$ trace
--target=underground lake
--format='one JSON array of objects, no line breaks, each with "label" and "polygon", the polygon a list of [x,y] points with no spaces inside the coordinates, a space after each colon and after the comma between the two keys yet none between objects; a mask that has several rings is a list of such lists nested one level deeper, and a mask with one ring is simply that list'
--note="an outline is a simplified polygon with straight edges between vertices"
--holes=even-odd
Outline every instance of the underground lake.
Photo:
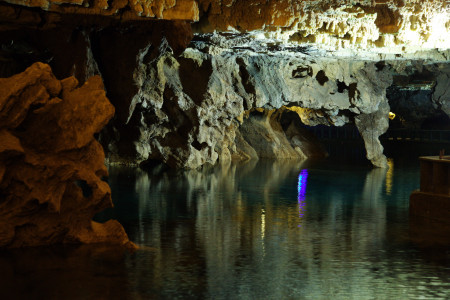
[{"label": "underground lake", "polygon": [[109,179],[115,207],[96,216],[98,222],[113,218],[122,223],[130,238],[140,249],[132,253],[107,246],[92,245],[43,247],[5,250],[0,253],[0,290],[3,299],[448,299],[450,295],[450,247],[444,242],[437,243],[424,237],[413,238],[408,210],[410,193],[419,187],[419,165],[415,155],[395,155],[389,158],[390,169],[372,168],[362,156],[352,151],[338,162],[333,156],[323,161],[264,160],[185,171],[156,168],[147,171],[129,167],[109,167]]},{"label": "underground lake", "polygon": [[170,299],[450,299],[450,0],[32,0],[0,0],[0,300]]}]

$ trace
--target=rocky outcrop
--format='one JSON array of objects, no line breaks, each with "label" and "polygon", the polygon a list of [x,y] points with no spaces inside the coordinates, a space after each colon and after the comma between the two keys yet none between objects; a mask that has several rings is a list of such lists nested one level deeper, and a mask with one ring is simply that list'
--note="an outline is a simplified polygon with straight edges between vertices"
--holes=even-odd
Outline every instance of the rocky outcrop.
[{"label": "rocky outcrop", "polygon": [[123,244],[130,242],[120,223],[112,220],[102,224],[91,221],[95,213],[112,206],[110,187],[101,179],[107,175],[102,146],[94,139],[94,134],[100,131],[114,114],[114,109],[106,97],[101,78],[97,76],[91,77],[81,87],[73,76],[60,81],[55,78],[49,66],[41,63],[36,63],[22,73],[9,78],[0,78],[0,247],[15,247],[44,245],[56,243],[86,243],[109,242]]},{"label": "rocky outcrop", "polygon": [[[387,129],[389,108],[386,90],[392,83],[391,75],[410,73],[408,64],[427,68],[438,62],[442,65],[448,64],[449,21],[444,1],[339,1],[287,1],[152,0],[148,1],[23,1],[9,0],[0,4],[0,74],[15,74],[36,61],[48,62],[59,79],[74,75],[82,83],[92,75],[101,75],[109,98],[116,109],[116,116],[99,137],[110,162],[133,164],[161,161],[175,167],[193,168],[225,161],[269,156],[276,157],[313,156],[323,152],[303,133],[297,134],[302,125],[319,125],[339,126],[355,122],[364,139],[369,159],[376,165],[385,166],[383,150],[378,138]],[[448,72],[439,67],[431,73],[437,78],[427,94],[432,107],[428,113],[448,112]],[[285,113],[277,112],[278,120],[268,117],[261,122],[251,113],[261,108],[266,112],[287,108],[303,121],[294,126],[280,128]],[[400,91],[398,104],[408,107],[411,103],[409,95]],[[193,36],[192,29],[197,33],[192,44],[186,49]],[[264,146],[257,141],[274,141]]]},{"label": "rocky outcrop", "polygon": [[[161,47],[160,55],[153,59],[146,58],[145,48],[141,51],[140,62],[134,74],[138,92],[131,103],[127,120],[140,130],[133,144],[133,152],[125,153],[116,152],[117,157],[130,157],[132,164],[152,160],[162,161],[174,167],[196,168],[206,163],[215,164],[218,159],[226,159],[224,153],[235,153],[236,140],[236,120],[242,123],[244,112],[257,108],[263,108],[268,110],[279,109],[285,106],[298,114],[304,124],[311,125],[322,124],[340,126],[354,121],[357,116],[372,118],[374,113],[378,121],[370,126],[377,126],[388,121],[388,107],[385,90],[393,82],[388,68],[381,67],[372,61],[330,58],[318,60],[303,48],[280,49],[257,43],[249,43],[245,36],[237,36],[232,45],[229,37],[215,34],[199,36],[177,59],[168,48]],[[372,141],[387,129],[384,125],[369,135],[363,134],[367,145],[369,137],[373,149],[368,159],[382,160],[382,147],[376,147]],[[116,141],[127,133],[116,127]],[[231,141],[227,146],[228,150],[224,150],[224,140]],[[109,147],[112,152],[119,148]],[[367,122],[364,128],[371,128]],[[272,156],[278,157],[276,150]]]},{"label": "rocky outcrop", "polygon": [[371,161],[374,166],[379,167],[388,168],[387,160],[383,153],[383,147],[380,142],[378,138],[381,135],[386,132],[389,126],[387,115],[389,114],[389,105],[385,102],[381,102],[379,108],[376,112],[369,114],[362,114],[355,117],[355,123],[364,141],[367,154],[367,158]]},{"label": "rocky outcrop", "polygon": [[436,80],[436,84],[432,98],[433,102],[443,111],[450,117],[450,67],[447,63],[447,65],[442,66],[440,71]]},{"label": "rocky outcrop", "polygon": [[[257,108],[245,114],[246,116],[238,130],[243,139],[247,145],[239,145],[236,139],[236,148],[245,153],[247,151],[251,159],[253,151],[257,158],[295,159],[322,158],[328,155],[323,148],[318,140],[304,127],[297,113],[285,108],[281,108],[276,110],[266,110]],[[248,150],[249,145],[252,150]]]},{"label": "rocky outcrop", "polygon": [[389,124],[393,128],[438,129],[446,129],[450,128],[450,111],[448,107],[450,100],[449,96],[450,68],[448,63],[424,63],[424,61],[418,60],[414,61],[390,61],[388,62],[393,72],[393,85],[387,89],[388,100],[391,107],[391,111],[395,113],[397,117]]}]

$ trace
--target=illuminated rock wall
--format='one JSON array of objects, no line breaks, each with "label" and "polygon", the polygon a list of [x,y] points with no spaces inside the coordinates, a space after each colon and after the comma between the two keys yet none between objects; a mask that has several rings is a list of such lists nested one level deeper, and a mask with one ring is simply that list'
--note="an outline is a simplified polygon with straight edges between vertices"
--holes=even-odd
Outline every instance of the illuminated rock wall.
[{"label": "illuminated rock wall", "polygon": [[450,27],[448,14],[449,10],[446,6],[447,1],[388,0],[384,1],[360,0],[354,1],[336,0],[314,1],[291,1],[287,0],[253,1],[222,1],[200,0],[200,6],[204,13],[200,21],[199,30],[210,32],[214,29],[226,30],[231,27],[241,31],[254,30],[263,30],[266,37],[276,37],[294,42],[311,42],[329,46],[333,49],[340,48],[358,48],[362,50],[373,47],[413,47],[417,46],[430,48],[441,47],[445,44],[448,37]]},{"label": "illuminated rock wall", "polygon": [[[371,132],[363,135],[370,158],[377,166],[384,166],[382,149],[377,137],[386,131],[389,108],[385,93],[392,80],[389,70],[371,61],[348,59],[317,59],[306,53],[300,53],[298,49],[274,50],[258,45],[245,45],[238,41],[233,44],[227,44],[231,40],[219,35],[200,36],[178,59],[172,55],[170,49],[166,48],[154,60],[146,59],[146,49],[142,49],[140,58],[141,64],[133,71],[138,91],[131,104],[127,121],[141,130],[134,144],[136,155],[131,155],[132,162],[141,162],[147,160],[159,160],[178,167],[196,168],[206,163],[215,164],[218,160],[227,160],[229,155],[236,152],[236,131],[247,116],[247,112],[255,108],[278,109],[287,106],[299,116],[304,124],[311,125],[324,124],[332,126],[341,126],[354,121],[359,115],[364,125],[360,126],[361,133]],[[279,151],[274,151],[272,157],[287,157]],[[127,135],[117,127],[116,134]],[[110,150],[119,149],[118,145]],[[124,157],[117,151],[118,157]],[[259,156],[267,157],[267,153]]]},{"label": "illuminated rock wall", "polygon": [[129,243],[128,238],[121,225],[113,220],[102,224],[91,221],[97,212],[112,206],[110,187],[101,179],[108,174],[104,162],[104,153],[101,145],[93,138],[114,114],[114,109],[105,96],[101,78],[97,76],[91,78],[81,87],[73,76],[60,81],[55,78],[49,66],[41,63],[35,63],[23,73],[0,80],[0,247],[38,246],[59,243],[91,243],[106,242],[122,244]]},{"label": "illuminated rock wall", "polygon": [[[449,10],[446,0],[382,0],[378,1],[370,0],[269,0],[265,1],[257,0],[236,1],[232,0],[156,0],[142,1],[114,0],[110,1],[102,0],[64,0],[60,1],[46,0],[8,0],[4,3],[41,9],[59,14],[51,19],[61,18],[61,14],[102,16],[123,21],[156,19],[173,20],[184,20],[196,22],[195,27],[198,32],[209,33],[234,29],[242,32],[253,31],[260,31],[267,37],[276,38],[295,43],[316,43],[334,50],[339,48],[365,50],[372,48],[384,47],[387,52],[414,52],[421,48],[448,48],[448,40],[450,33]],[[21,22],[13,16],[18,13],[14,7],[7,5],[0,10],[4,21]],[[49,18],[44,18],[41,23],[47,22]],[[26,20],[32,21],[31,17]]]},{"label": "illuminated rock wall", "polygon": [[92,1],[84,0],[64,0],[60,1],[46,0],[7,0],[6,3],[30,7],[40,8],[47,11],[65,14],[75,14],[92,15],[107,16],[112,18],[116,18],[124,20],[134,20],[142,18],[153,18],[169,20],[189,20],[194,21],[198,20],[199,13],[197,1],[191,0],[153,0],[145,1],[139,0],[135,1],[121,0],[115,0],[111,1],[103,0],[96,0]]},{"label": "illuminated rock wall", "polygon": [[[250,144],[251,137],[240,131],[254,121],[250,113],[256,109],[272,110],[286,108],[297,113],[303,124],[341,126],[347,123],[355,123],[364,139],[368,157],[376,166],[387,166],[378,137],[387,130],[389,106],[385,91],[392,83],[391,74],[409,74],[410,63],[416,68],[448,63],[449,21],[445,1],[337,1],[222,1],[202,0],[102,1],[10,1],[0,3],[0,59],[0,73],[11,75],[22,71],[34,61],[49,62],[57,77],[63,78],[73,75],[82,83],[91,75],[101,75],[109,98],[116,109],[116,115],[100,137],[110,162],[137,164],[159,160],[175,167],[193,168],[232,159],[244,159],[267,156]],[[273,131],[273,121],[264,123],[266,132],[275,137],[279,133],[277,145],[271,152],[273,157],[312,156],[311,151],[286,131]],[[430,92],[431,114],[437,111],[449,112],[448,89],[449,74],[445,68],[437,67],[432,73],[435,86]],[[193,36],[193,31],[197,33],[189,48],[185,50]],[[23,5],[46,10],[27,9]],[[410,102],[402,100],[407,108]]]}]

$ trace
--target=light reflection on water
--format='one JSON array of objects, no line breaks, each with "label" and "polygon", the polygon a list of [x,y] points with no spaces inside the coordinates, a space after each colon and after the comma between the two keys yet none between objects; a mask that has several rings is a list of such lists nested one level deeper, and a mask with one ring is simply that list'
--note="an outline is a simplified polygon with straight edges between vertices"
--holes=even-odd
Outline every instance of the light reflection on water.
[{"label": "light reflection on water", "polygon": [[[312,164],[306,162],[282,161],[230,165],[197,171],[146,172],[129,168],[110,168],[110,182],[116,207],[98,218],[114,217],[123,223],[132,241],[142,246],[142,250],[126,256],[122,262],[96,262],[100,267],[95,276],[88,276],[91,287],[96,278],[104,284],[105,278],[121,284],[122,290],[114,289],[114,296],[125,299],[287,299],[383,299],[450,298],[450,253],[448,247],[432,247],[422,248],[410,241],[408,231],[408,195],[419,186],[418,167],[395,166],[390,176],[387,170],[328,163]],[[51,277],[56,280],[60,271],[55,270]]]},{"label": "light reflection on water", "polygon": [[[306,194],[306,189],[308,172],[307,169],[303,169],[300,173],[298,179],[298,205],[300,222],[301,224],[301,219],[304,215],[305,206],[306,206],[305,200]],[[302,226],[299,224],[298,227]]]},{"label": "light reflection on water", "polygon": [[[279,299],[286,298],[383,299],[387,298],[404,299],[419,297],[450,297],[449,251],[444,252],[444,262],[432,263],[408,239],[408,201],[410,192],[418,187],[418,168],[396,168],[388,179],[387,170],[337,165],[310,166],[303,162],[294,163],[290,161],[226,166],[209,170],[184,172],[170,175],[139,172],[134,189],[140,222],[133,223],[134,214],[121,217],[130,218],[130,235],[138,243],[156,249],[151,253],[141,253],[129,259],[137,267],[130,272],[130,280],[135,289],[165,298],[199,296],[214,299]],[[386,191],[387,179],[393,186]]]}]

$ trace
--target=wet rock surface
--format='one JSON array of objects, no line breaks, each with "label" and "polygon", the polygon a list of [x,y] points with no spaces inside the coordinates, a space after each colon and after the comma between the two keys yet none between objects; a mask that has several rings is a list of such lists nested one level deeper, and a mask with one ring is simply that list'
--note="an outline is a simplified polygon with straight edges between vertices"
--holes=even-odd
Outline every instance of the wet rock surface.
[{"label": "wet rock surface", "polygon": [[45,245],[59,243],[97,243],[102,242],[124,244],[129,243],[128,238],[121,225],[113,220],[101,224],[92,221],[93,216],[99,211],[112,206],[110,187],[102,178],[108,175],[104,162],[104,151],[94,137],[107,123],[114,113],[114,108],[106,97],[101,78],[97,76],[91,77],[81,87],[73,76],[60,81],[56,79],[48,65],[36,62],[24,72],[11,77],[0,79],[0,247],[17,247]]}]

